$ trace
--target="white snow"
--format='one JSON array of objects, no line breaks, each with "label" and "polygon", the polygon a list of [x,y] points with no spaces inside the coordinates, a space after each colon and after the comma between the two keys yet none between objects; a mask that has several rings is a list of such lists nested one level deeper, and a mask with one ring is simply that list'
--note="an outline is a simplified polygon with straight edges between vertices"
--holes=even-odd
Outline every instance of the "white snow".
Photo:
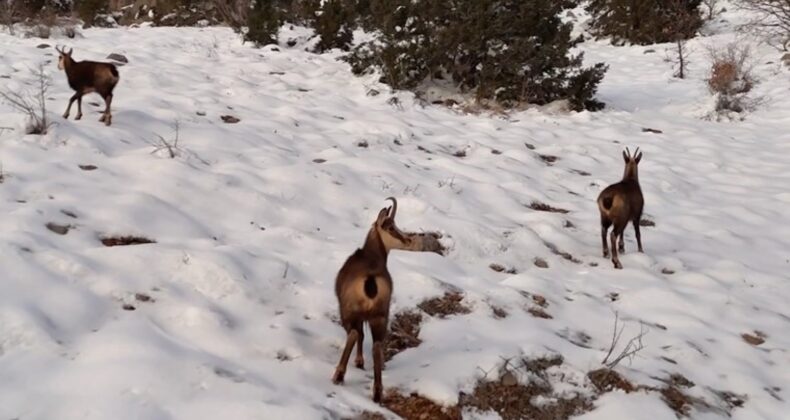
[{"label": "white snow", "polygon": [[[401,229],[443,231],[449,255],[392,252],[389,266],[395,282],[393,314],[452,288],[463,290],[473,313],[441,319],[428,317],[421,330],[422,345],[399,354],[385,367],[384,386],[417,392],[440,403],[455,403],[460,390],[471,390],[481,371],[494,371],[504,357],[563,354],[566,374],[583,383],[585,373],[599,367],[608,347],[616,310],[630,338],[646,323],[645,350],[616,369],[633,382],[655,386],[671,373],[681,373],[697,385],[687,392],[719,406],[714,390],[746,395],[744,406],[731,412],[734,419],[784,419],[790,398],[790,325],[788,273],[790,266],[790,110],[789,79],[776,50],[757,45],[755,68],[762,105],[742,121],[714,122],[699,118],[709,111],[704,46],[733,40],[731,30],[690,41],[695,50],[688,80],[674,80],[662,47],[615,47],[602,40],[582,44],[588,62],[605,61],[611,66],[598,95],[608,106],[603,112],[550,115],[532,110],[507,116],[465,115],[443,107],[421,107],[408,92],[392,94],[373,77],[357,78],[333,55],[311,55],[302,46],[253,49],[226,28],[85,29],[84,38],[51,40],[73,46],[75,59],[102,59],[114,51],[129,57],[115,93],[112,128],[98,122],[101,98],[86,95],[82,121],[60,118],[71,93],[51,48],[35,49],[41,41],[0,34],[0,77],[0,89],[17,89],[32,78],[29,69],[44,61],[54,83],[47,104],[55,125],[46,136],[24,135],[24,118],[6,104],[0,104],[0,131],[0,216],[0,419],[173,419],[334,418],[380,408],[371,402],[370,341],[366,341],[367,370],[349,369],[344,387],[329,381],[345,334],[335,322],[334,274],[363,239],[386,196],[397,196]],[[596,195],[622,175],[621,149],[627,146],[645,151],[639,172],[648,216],[657,226],[641,229],[646,253],[638,255],[630,226],[620,272],[602,257]],[[601,397],[586,419],[673,418],[657,393],[614,393]],[[101,235],[139,235],[158,241],[154,244],[107,248],[98,241]],[[158,135],[171,140],[178,120],[180,153],[174,160],[154,150]],[[534,304],[519,291],[545,296],[551,320],[536,318],[525,311]],[[568,214],[537,212],[526,207],[534,200],[569,210]],[[740,335],[759,331],[768,336],[760,347],[747,344]],[[74,227],[62,237],[44,227],[49,221]],[[578,265],[550,252],[547,243],[581,260]],[[493,272],[491,262],[517,269],[518,275]],[[723,413],[694,410],[691,418],[719,418]],[[508,318],[494,319],[490,303],[507,309]],[[225,125],[219,116],[234,115],[242,122]],[[137,302],[134,293],[150,294],[154,302]],[[551,166],[540,160],[539,154],[559,157]],[[533,265],[536,256],[548,261],[548,270]],[[283,33],[284,39],[304,35],[297,29]],[[587,335],[586,348],[570,343]],[[642,127],[663,130],[663,134],[642,133]],[[737,19],[733,8],[722,19]]]}]

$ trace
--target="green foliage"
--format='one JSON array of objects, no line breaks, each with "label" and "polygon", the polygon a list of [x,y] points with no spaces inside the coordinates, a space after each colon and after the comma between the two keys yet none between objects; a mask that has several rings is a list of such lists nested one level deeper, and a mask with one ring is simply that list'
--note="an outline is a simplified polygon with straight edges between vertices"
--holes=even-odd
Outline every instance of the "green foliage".
[{"label": "green foliage", "polygon": [[559,13],[574,4],[569,1],[537,0],[422,0],[418,3],[407,0],[370,0],[370,17],[366,22],[380,34],[377,40],[358,46],[348,59],[357,74],[377,69],[382,73],[382,81],[396,88],[414,88],[429,78],[450,80],[462,90],[474,93],[478,100],[492,100],[506,106],[514,106],[523,103],[544,104],[560,99],[567,99],[575,110],[602,108],[603,104],[593,99],[598,84],[602,79],[607,67],[601,64],[586,69],[582,68],[582,54],[572,55],[568,51],[580,41],[571,37],[572,24],[560,21]]},{"label": "green foliage", "polygon": [[253,43],[257,46],[261,46],[269,44],[277,44],[279,29],[281,25],[281,14],[276,5],[276,0],[255,0],[254,4],[247,17],[247,31],[244,35],[244,40]]},{"label": "green foliage", "polygon": [[599,37],[611,37],[613,43],[620,44],[628,42],[641,45],[677,41],[693,37],[701,26],[703,21],[699,7],[702,0],[590,0],[587,6],[587,11],[592,15],[591,26],[594,34]]},{"label": "green foliage", "polygon": [[346,50],[350,48],[353,37],[353,21],[352,10],[345,5],[343,0],[325,0],[315,21],[314,27],[320,39],[316,47],[317,52],[323,52],[330,49],[335,48]]},{"label": "green foliage", "polygon": [[106,12],[108,4],[108,2],[104,0],[79,0],[76,4],[76,10],[80,19],[82,19],[86,26],[93,25],[97,15]]}]

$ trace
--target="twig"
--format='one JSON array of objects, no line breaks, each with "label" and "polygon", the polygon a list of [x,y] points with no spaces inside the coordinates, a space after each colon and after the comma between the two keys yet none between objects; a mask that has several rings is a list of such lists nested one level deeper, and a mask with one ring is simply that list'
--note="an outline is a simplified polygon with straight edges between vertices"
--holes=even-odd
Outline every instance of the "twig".
[{"label": "twig", "polygon": [[644,323],[640,322],[640,330],[639,334],[629,340],[625,347],[622,350],[615,358],[610,361],[609,359],[612,355],[620,340],[620,338],[625,327],[623,326],[618,332],[617,325],[619,317],[618,312],[615,312],[616,317],[614,326],[612,342],[606,356],[601,363],[610,369],[612,369],[625,359],[629,359],[629,365],[638,352],[644,349],[644,345],[641,339],[649,332],[645,328]]}]

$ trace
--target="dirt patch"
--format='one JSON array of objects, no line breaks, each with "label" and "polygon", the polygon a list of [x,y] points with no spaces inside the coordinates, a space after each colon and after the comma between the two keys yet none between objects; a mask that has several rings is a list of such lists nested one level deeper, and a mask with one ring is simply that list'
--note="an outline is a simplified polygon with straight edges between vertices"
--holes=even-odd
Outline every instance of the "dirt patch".
[{"label": "dirt patch", "polygon": [[664,132],[661,130],[645,127],[643,129],[642,127],[642,132],[645,133],[661,134]]},{"label": "dirt patch", "polygon": [[564,359],[560,354],[556,354],[550,356],[532,359],[523,359],[522,364],[527,371],[531,372],[540,376],[544,375],[546,370],[554,366],[558,366],[563,365]]},{"label": "dirt patch", "polygon": [[385,396],[383,400],[383,404],[386,408],[407,420],[462,420],[461,412],[458,406],[444,407],[430,400],[415,393],[405,396],[394,390],[390,390]]},{"label": "dirt patch", "polygon": [[150,295],[143,293],[135,293],[134,296],[135,300],[141,302],[146,302],[144,303],[151,302],[155,302],[155,301]]},{"label": "dirt patch", "polygon": [[437,316],[440,318],[446,318],[447,316],[461,314],[467,314],[471,312],[471,309],[463,303],[464,294],[456,292],[447,292],[441,297],[437,297],[425,300],[416,306],[421,310],[432,316]]},{"label": "dirt patch", "polygon": [[643,218],[641,218],[639,223],[640,227],[654,227],[656,226],[655,222],[649,219]]},{"label": "dirt patch", "polygon": [[315,158],[317,159],[313,159],[312,162],[320,164],[326,162],[326,159],[320,158]]},{"label": "dirt patch", "polygon": [[63,225],[52,222],[48,222],[45,226],[50,231],[59,235],[66,235],[72,227],[73,226],[67,225]]},{"label": "dirt patch", "polygon": [[234,116],[230,115],[222,115],[220,118],[224,123],[233,124],[237,123],[241,121],[240,119]]},{"label": "dirt patch", "polygon": [[539,154],[538,157],[544,162],[548,165],[550,166],[558,160],[558,157],[556,156]]},{"label": "dirt patch", "polygon": [[552,319],[554,318],[543,309],[538,307],[532,307],[527,310],[528,313],[537,318],[546,319]]},{"label": "dirt patch", "polygon": [[508,316],[508,312],[503,308],[502,307],[490,304],[490,307],[492,311],[494,318],[499,319],[503,319],[507,317]]},{"label": "dirt patch", "polygon": [[78,165],[81,170],[86,171],[92,171],[97,169],[97,166],[89,164],[84,164],[86,165]]},{"label": "dirt patch", "polygon": [[68,210],[63,209],[59,211],[61,212],[61,213],[71,218],[73,218],[75,219],[79,217],[73,212]]},{"label": "dirt patch", "polygon": [[515,268],[507,268],[504,266],[500,264],[496,263],[490,263],[489,268],[496,272],[511,274],[517,274],[517,272]]},{"label": "dirt patch", "polygon": [[410,232],[406,235],[415,235],[421,239],[423,247],[422,252],[433,252],[443,256],[446,255],[448,250],[447,247],[442,244],[440,240],[443,236],[440,232],[427,231],[429,232],[424,232],[416,233]]},{"label": "dirt patch", "polygon": [[361,148],[367,148],[369,147],[369,143],[367,141],[363,140],[361,141],[359,141],[356,145]]},{"label": "dirt patch", "polygon": [[111,236],[107,237],[101,237],[100,240],[102,244],[108,247],[119,246],[124,246],[146,244],[156,243],[156,241],[148,238],[136,236]]},{"label": "dirt patch", "polygon": [[466,150],[462,149],[454,152],[453,155],[454,157],[463,158],[467,156]]},{"label": "dirt patch", "polygon": [[754,334],[746,333],[742,334],[741,336],[744,341],[754,346],[758,346],[764,343],[767,336],[763,333],[759,331],[755,331]]},{"label": "dirt patch", "polygon": [[602,368],[589,372],[587,375],[588,378],[599,393],[609,392],[615,389],[619,389],[629,393],[637,389],[634,385],[615,371],[608,368]]},{"label": "dirt patch", "polygon": [[662,396],[662,400],[679,416],[687,416],[692,405],[691,399],[676,387],[672,386],[669,386],[658,390]]},{"label": "dirt patch", "polygon": [[544,241],[544,245],[554,254],[559,256],[566,260],[570,261],[577,264],[581,264],[582,262],[569,253],[561,250],[555,245],[551,243]]},{"label": "dirt patch", "polygon": [[528,207],[534,210],[539,211],[556,213],[565,214],[569,213],[569,210],[564,209],[551,206],[547,204],[537,201],[532,201]]},{"label": "dirt patch", "polygon": [[385,360],[389,361],[397,354],[410,348],[418,347],[421,343],[419,336],[420,328],[422,321],[422,316],[419,312],[411,310],[412,311],[404,311],[396,314],[390,325],[390,329],[387,341],[385,353]]},{"label": "dirt patch", "polygon": [[530,419],[537,420],[563,420],[590,411],[593,407],[591,399],[578,395],[568,399],[561,398],[555,394],[549,382],[545,380],[531,381],[526,384],[519,384],[512,372],[506,372],[496,381],[485,380],[479,381],[473,392],[469,394],[463,393],[459,394],[459,405],[463,408],[474,408],[481,411],[494,411],[504,420]]}]

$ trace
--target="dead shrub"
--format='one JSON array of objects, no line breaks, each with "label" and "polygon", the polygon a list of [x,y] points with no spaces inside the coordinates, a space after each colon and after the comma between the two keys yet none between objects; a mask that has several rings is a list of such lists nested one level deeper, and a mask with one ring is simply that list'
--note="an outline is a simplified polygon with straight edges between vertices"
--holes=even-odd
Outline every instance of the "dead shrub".
[{"label": "dead shrub", "polygon": [[471,312],[470,308],[463,303],[463,294],[456,292],[447,292],[443,295],[445,296],[428,299],[418,304],[418,308],[432,316],[437,316],[441,318],[446,318],[447,316],[459,314],[467,314]]},{"label": "dead shrub", "polygon": [[51,84],[51,79],[44,69],[44,65],[42,62],[33,73],[34,79],[32,83],[33,90],[19,90],[17,91],[6,88],[0,91],[0,98],[17,110],[23,112],[27,117],[27,122],[26,133],[31,134],[42,135],[47,134],[49,128],[52,124],[48,118],[46,104],[47,94]]},{"label": "dead shrub", "polygon": [[710,48],[709,53],[711,61],[710,73],[707,82],[708,89],[716,97],[715,112],[720,113],[726,113],[731,112],[740,113],[750,109],[750,102],[745,96],[753,88],[755,80],[752,74],[751,61],[751,51],[749,46],[735,43],[731,43],[722,48]]},{"label": "dead shrub", "polygon": [[419,346],[422,341],[418,338],[422,321],[422,316],[418,311],[408,310],[396,314],[390,325],[390,329],[386,343],[385,356],[385,360],[389,361],[397,354],[405,350]]}]

